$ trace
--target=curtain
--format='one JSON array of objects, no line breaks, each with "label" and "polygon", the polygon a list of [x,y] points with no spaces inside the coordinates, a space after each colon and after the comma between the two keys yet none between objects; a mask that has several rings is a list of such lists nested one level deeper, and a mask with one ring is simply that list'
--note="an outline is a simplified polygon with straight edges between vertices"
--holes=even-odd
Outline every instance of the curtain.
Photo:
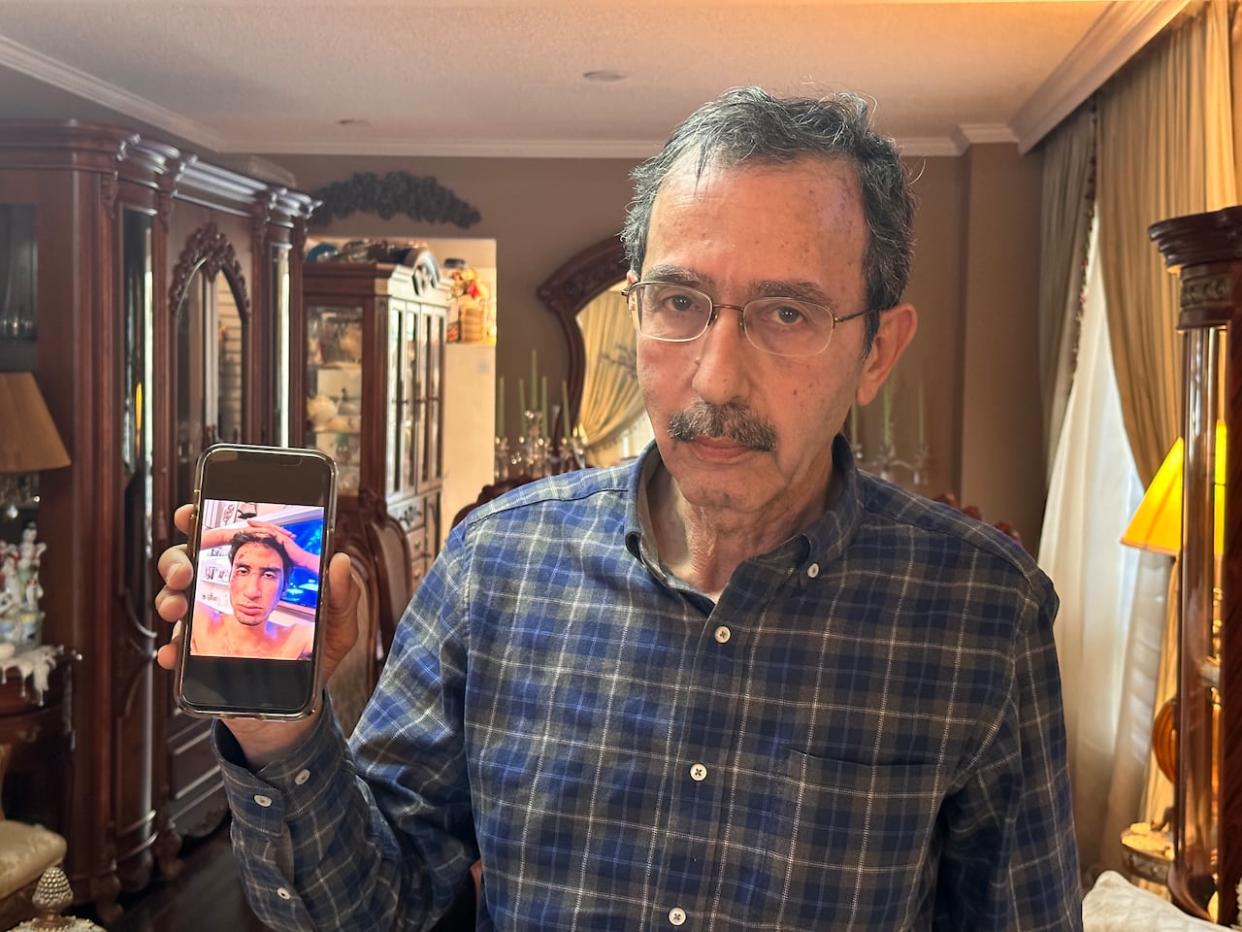
[{"label": "curtain", "polygon": [[1100,90],[1097,171],[1101,261],[1114,359],[1127,435],[1143,483],[1149,482],[1179,432],[1180,396],[1176,281],[1149,240],[1146,228],[1159,220],[1226,206],[1236,199],[1230,91],[1228,9],[1224,3],[1209,3],[1196,15],[1155,43]]},{"label": "curtain", "polygon": [[610,449],[645,411],[636,376],[636,339],[625,297],[617,291],[607,291],[589,303],[577,317],[583,334],[587,364],[579,422],[585,437],[587,459],[594,465],[604,465]]},{"label": "curtain", "polygon": [[[1167,562],[1144,565],[1139,552],[1120,545],[1120,537],[1143,492],[1127,442],[1112,363],[1104,296],[1094,236],[1085,293],[1077,373],[1070,391],[1055,457],[1038,563],[1053,580],[1062,603],[1054,631],[1061,670],[1076,828],[1083,868],[1119,867],[1119,834],[1112,831],[1109,802],[1116,784],[1116,807],[1129,815],[1125,825],[1136,818],[1144,783],[1158,653],[1134,658],[1130,648],[1137,608],[1143,644],[1154,629],[1158,646],[1164,613],[1136,600],[1136,586],[1149,583],[1153,571],[1160,586],[1167,580]],[[1121,728],[1133,718],[1145,722],[1145,731]]]},{"label": "curtain", "polygon": [[1050,481],[1057,446],[1075,368],[1082,290],[1094,200],[1095,115],[1094,106],[1084,106],[1060,125],[1043,143],[1040,248],[1040,282],[1038,300],[1039,356],[1046,478]]}]

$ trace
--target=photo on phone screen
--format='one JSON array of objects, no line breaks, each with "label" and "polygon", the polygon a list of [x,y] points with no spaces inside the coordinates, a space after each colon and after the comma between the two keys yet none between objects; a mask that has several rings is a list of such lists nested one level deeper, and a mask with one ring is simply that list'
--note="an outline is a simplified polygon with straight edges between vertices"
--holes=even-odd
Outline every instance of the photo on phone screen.
[{"label": "photo on phone screen", "polygon": [[190,654],[196,657],[221,657],[309,662],[312,655],[320,584],[319,570],[325,523],[325,509],[317,506],[204,499],[201,506],[202,542],[198,560]]}]

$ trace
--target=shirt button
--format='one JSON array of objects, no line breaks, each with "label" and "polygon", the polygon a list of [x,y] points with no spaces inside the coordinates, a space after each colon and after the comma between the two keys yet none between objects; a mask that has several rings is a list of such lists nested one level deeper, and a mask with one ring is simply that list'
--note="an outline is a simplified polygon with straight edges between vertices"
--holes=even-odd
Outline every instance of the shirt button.
[{"label": "shirt button", "polygon": [[697,782],[703,781],[707,775],[707,768],[701,763],[694,763],[690,768],[690,775],[693,780]]},{"label": "shirt button", "polygon": [[284,900],[291,900],[291,893],[284,887],[280,887],[275,891],[279,897]]},{"label": "shirt button", "polygon": [[294,776],[294,783],[299,786],[303,785],[310,779],[310,771],[307,769],[302,769]]},{"label": "shirt button", "polygon": [[260,794],[256,794],[253,798],[255,803],[261,807],[268,808],[272,805],[272,799],[266,795]]},{"label": "shirt button", "polygon": [[681,926],[686,922],[687,916],[684,910],[679,907],[673,907],[668,914],[669,922],[674,926]]},{"label": "shirt button", "polygon": [[716,628],[714,632],[714,637],[717,642],[721,644],[727,643],[731,637],[731,631],[727,626],[721,625]]},{"label": "shirt button", "polygon": [[818,576],[820,569],[819,564],[812,562],[807,568],[807,576],[813,579]]}]

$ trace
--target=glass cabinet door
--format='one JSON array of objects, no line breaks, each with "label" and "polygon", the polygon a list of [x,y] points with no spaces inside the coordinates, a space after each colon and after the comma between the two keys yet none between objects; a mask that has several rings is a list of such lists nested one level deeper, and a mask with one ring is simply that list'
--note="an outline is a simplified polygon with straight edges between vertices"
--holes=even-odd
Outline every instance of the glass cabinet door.
[{"label": "glass cabinet door", "polygon": [[393,301],[388,310],[387,347],[387,375],[385,483],[384,487],[386,496],[393,493],[400,487],[400,447],[404,406],[402,394],[402,380],[401,375],[403,354],[402,343],[402,321],[399,306]]},{"label": "glass cabinet door", "polygon": [[424,316],[426,337],[426,367],[425,446],[422,464],[423,480],[425,484],[439,483],[441,476],[441,412],[442,362],[445,319],[442,315],[427,312]]},{"label": "glass cabinet door", "polygon": [[309,444],[334,458],[338,471],[338,489],[343,494],[356,494],[359,487],[361,458],[362,398],[362,334],[363,308],[316,305],[307,308],[307,346],[306,389],[307,435]]},{"label": "glass cabinet door", "polygon": [[407,402],[401,448],[401,468],[402,484],[405,489],[416,488],[418,453],[418,433],[424,409],[419,364],[423,351],[418,338],[418,315],[416,306],[406,306],[403,320],[404,330],[403,342],[404,352],[402,374]]},{"label": "glass cabinet door", "polygon": [[34,205],[0,204],[0,370],[33,370],[36,365],[34,341],[37,327],[35,209]]}]

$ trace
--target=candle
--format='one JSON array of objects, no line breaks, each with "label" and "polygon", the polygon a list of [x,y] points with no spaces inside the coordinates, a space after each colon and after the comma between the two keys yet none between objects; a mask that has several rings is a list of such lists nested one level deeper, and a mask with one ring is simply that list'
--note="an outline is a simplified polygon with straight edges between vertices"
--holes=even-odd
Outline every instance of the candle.
[{"label": "candle", "polygon": [[543,433],[546,438],[549,432],[548,413],[548,395],[547,376],[541,377],[541,401],[540,406],[542,421]]},{"label": "candle", "polygon": [[921,381],[918,388],[917,436],[918,446],[920,451],[926,449],[926,427],[925,420],[926,412],[925,407],[924,386]]},{"label": "candle", "polygon": [[527,409],[525,391],[525,383],[523,379],[519,378],[518,386],[519,400],[519,421],[520,419],[519,429],[520,433],[524,433],[525,427],[525,413]]},{"label": "candle", "polygon": [[566,380],[562,380],[562,408],[561,431],[562,442],[571,434],[570,411],[568,400],[567,384]]},{"label": "candle", "polygon": [[504,399],[505,387],[503,374],[497,378],[496,407],[496,417],[495,432],[496,436],[505,436]]}]

